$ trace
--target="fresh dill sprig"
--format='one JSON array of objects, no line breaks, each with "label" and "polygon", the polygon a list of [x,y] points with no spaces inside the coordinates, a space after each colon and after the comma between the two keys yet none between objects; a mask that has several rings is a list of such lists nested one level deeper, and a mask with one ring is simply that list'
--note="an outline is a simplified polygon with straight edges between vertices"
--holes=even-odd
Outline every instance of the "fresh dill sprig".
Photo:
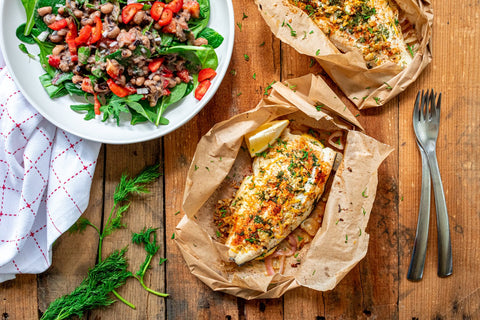
[{"label": "fresh dill sprig", "polygon": [[109,293],[124,284],[128,278],[132,276],[131,272],[127,271],[128,264],[125,258],[125,249],[119,251],[115,251],[104,260],[98,263],[92,268],[88,272],[87,276],[76,289],[69,294],[61,297],[52,302],[42,316],[40,320],[53,320],[66,319],[75,316],[81,318],[86,311],[101,307],[109,306],[116,301],[109,297]]},{"label": "fresh dill sprig", "polygon": [[132,233],[132,243],[134,244],[143,245],[146,252],[146,257],[144,261],[140,266],[138,271],[136,272],[134,276],[140,283],[145,290],[156,295],[167,298],[168,294],[158,292],[146,286],[144,282],[144,277],[146,272],[150,267],[151,261],[154,256],[158,251],[160,247],[157,244],[156,229],[151,228],[145,229],[145,228],[139,233]]},{"label": "fresh dill sprig", "polygon": [[[146,185],[154,181],[162,174],[158,172],[159,165],[152,166],[148,166],[136,176],[130,179],[127,174],[122,174],[119,184],[116,186],[113,197],[114,203],[104,227],[102,230],[85,218],[80,219],[68,230],[72,233],[77,232],[83,232],[89,225],[96,230],[99,236],[98,251],[97,250],[98,259],[98,263],[102,263],[102,255],[103,239],[116,230],[125,227],[125,225],[122,221],[123,215],[129,208],[130,204],[130,196],[134,194],[141,194],[150,193]],[[118,294],[114,289],[112,293],[121,301],[135,310],[135,306]]]},{"label": "fresh dill sprig", "polygon": [[125,227],[122,221],[123,215],[128,209],[130,205],[129,199],[132,194],[150,193],[146,185],[156,180],[161,175],[158,171],[158,165],[157,165],[147,167],[134,178],[130,178],[125,174],[123,174],[115,190],[113,198],[115,200],[109,216],[101,233],[100,233],[98,258],[100,262],[102,258],[102,243],[104,238],[109,235],[115,230]]}]

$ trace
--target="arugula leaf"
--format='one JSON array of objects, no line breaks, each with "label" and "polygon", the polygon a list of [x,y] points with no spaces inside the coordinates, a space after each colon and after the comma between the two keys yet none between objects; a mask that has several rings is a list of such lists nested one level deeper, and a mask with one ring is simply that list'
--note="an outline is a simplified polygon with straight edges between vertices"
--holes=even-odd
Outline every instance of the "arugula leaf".
[{"label": "arugula leaf", "polygon": [[39,58],[40,58],[40,62],[45,71],[53,78],[55,76],[56,70],[56,69],[51,66],[48,62],[48,55],[52,54],[52,51],[55,46],[53,43],[44,42],[40,41],[37,37],[33,36],[34,41],[36,42],[40,49]]},{"label": "arugula leaf", "polygon": [[198,1],[200,5],[200,17],[197,19],[191,19],[189,22],[189,27],[192,33],[194,34],[195,38],[197,38],[200,32],[204,29],[205,29],[208,24],[210,17],[210,4],[209,0],[198,0]]},{"label": "arugula leaf", "polygon": [[207,27],[199,33],[198,37],[200,37],[204,38],[208,41],[208,45],[214,48],[214,49],[219,47],[222,43],[224,39],[224,37],[214,30],[208,27]]},{"label": "arugula leaf", "polygon": [[82,112],[86,111],[87,112],[84,118],[84,120],[90,120],[95,118],[94,105],[95,104],[88,103],[90,104],[75,105],[71,105],[70,107],[73,111],[78,112]]}]

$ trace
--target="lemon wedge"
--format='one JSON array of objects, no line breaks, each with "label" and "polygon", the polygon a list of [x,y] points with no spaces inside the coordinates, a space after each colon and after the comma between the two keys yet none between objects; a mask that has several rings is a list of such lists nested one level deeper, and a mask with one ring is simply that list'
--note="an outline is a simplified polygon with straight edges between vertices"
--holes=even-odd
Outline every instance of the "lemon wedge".
[{"label": "lemon wedge", "polygon": [[245,135],[245,139],[249,153],[253,157],[258,153],[262,152],[268,148],[269,144],[272,145],[278,137],[279,138],[284,129],[288,126],[290,120],[276,120],[263,124],[255,130],[246,134]]}]

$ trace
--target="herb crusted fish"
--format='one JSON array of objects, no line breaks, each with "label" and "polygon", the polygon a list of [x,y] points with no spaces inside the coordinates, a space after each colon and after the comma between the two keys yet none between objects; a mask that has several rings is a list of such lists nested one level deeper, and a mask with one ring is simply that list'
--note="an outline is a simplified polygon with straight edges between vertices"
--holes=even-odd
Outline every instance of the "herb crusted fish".
[{"label": "herb crusted fish", "polygon": [[316,139],[306,134],[299,135],[290,133],[287,129],[272,147],[255,158],[252,165],[253,175],[245,177],[229,208],[232,214],[231,228],[226,243],[229,248],[229,257],[239,265],[258,257],[263,256],[285,238],[307,218],[324,190],[325,184],[331,172],[336,153],[332,149],[326,148]]},{"label": "herb crusted fish", "polygon": [[390,0],[286,0],[290,4],[303,10],[329,38],[332,43],[343,52],[356,51],[362,55],[368,67],[371,68],[385,63],[389,61],[394,63],[403,68],[410,63],[412,59],[404,40],[399,20],[399,12],[395,3]]}]

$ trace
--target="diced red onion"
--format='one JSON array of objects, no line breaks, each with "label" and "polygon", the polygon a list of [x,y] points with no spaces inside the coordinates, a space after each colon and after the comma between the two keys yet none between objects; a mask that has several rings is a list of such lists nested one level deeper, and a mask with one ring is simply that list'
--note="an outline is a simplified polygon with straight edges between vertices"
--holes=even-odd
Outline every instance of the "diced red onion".
[{"label": "diced red onion", "polygon": [[147,94],[149,93],[149,89],[147,88],[137,88],[137,94]]},{"label": "diced red onion", "polygon": [[39,40],[43,42],[46,40],[49,34],[49,32],[47,31],[42,31],[44,32],[40,33],[38,37],[37,36],[38,40]]},{"label": "diced red onion", "polygon": [[127,0],[127,4],[137,3],[137,0]]},{"label": "diced red onion", "polygon": [[103,31],[102,33],[102,37],[106,38],[108,35],[108,31]]},{"label": "diced red onion", "polygon": [[[334,132],[329,136],[328,141],[328,143],[334,147],[340,150],[343,150],[344,148],[341,138],[343,136],[343,132],[339,130]],[[338,140],[341,143],[337,143]]]},{"label": "diced red onion", "polygon": [[274,275],[275,273],[273,266],[273,259],[272,255],[269,256],[264,259],[266,260],[264,260],[267,273],[268,276]]},{"label": "diced red onion", "polygon": [[279,262],[280,266],[279,269],[279,273],[283,275],[284,269],[285,264],[286,256],[284,255],[280,257]]}]

